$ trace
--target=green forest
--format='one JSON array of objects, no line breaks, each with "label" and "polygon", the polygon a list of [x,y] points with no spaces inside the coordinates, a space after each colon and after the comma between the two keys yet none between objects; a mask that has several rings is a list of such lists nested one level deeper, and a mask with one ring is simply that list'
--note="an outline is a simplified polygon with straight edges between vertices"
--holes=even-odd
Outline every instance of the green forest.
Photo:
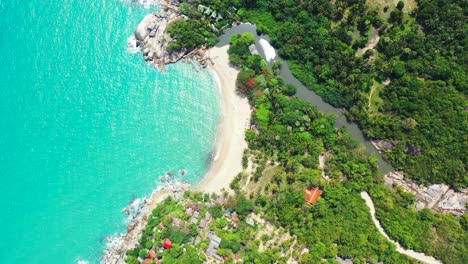
[{"label": "green forest", "polygon": [[[287,59],[291,69],[296,77],[334,106],[347,108],[349,118],[358,122],[367,137],[391,141],[396,146],[385,155],[395,168],[407,172],[408,176],[423,184],[446,183],[457,189],[467,187],[468,181],[466,170],[468,159],[464,149],[467,149],[468,121],[467,117],[466,48],[467,19],[464,12],[467,8],[467,1],[445,0],[419,0],[410,8],[405,8],[405,3],[401,1],[395,6],[374,4],[370,1],[272,1],[248,1],[245,9],[240,12],[242,20],[250,21],[256,24],[260,33],[267,33],[283,58]],[[362,49],[376,37],[380,39],[374,49]]]},{"label": "green forest", "polygon": [[[199,0],[181,4],[182,12],[188,16],[188,20],[178,21],[168,30],[175,39],[170,45],[171,49],[193,48],[198,45],[213,46],[216,42],[216,36],[233,21],[247,21],[256,24],[258,33],[267,33],[282,57],[286,59],[294,75],[309,88],[313,90],[333,106],[346,108],[348,119],[358,122],[365,135],[370,138],[391,141],[395,148],[386,150],[386,157],[396,169],[405,171],[407,176],[423,184],[447,183],[457,190],[468,186],[467,166],[468,157],[463,150],[468,148],[468,136],[466,64],[467,53],[465,48],[468,23],[464,12],[467,8],[468,1],[446,0],[414,0],[401,1],[396,4],[392,1],[335,0],[300,1],[288,0],[230,0],[226,1],[212,0]],[[215,19],[197,10],[198,4],[203,4],[223,15],[223,20]]]},{"label": "green forest", "polygon": [[[206,205],[200,209],[202,215],[209,211],[215,219],[208,227],[222,239],[216,254],[221,255],[226,263],[231,263],[240,258],[246,263],[286,263],[287,259],[279,253],[293,244],[297,246],[294,257],[302,263],[336,263],[336,257],[349,258],[355,263],[415,263],[415,261],[396,252],[395,247],[378,232],[372,221],[367,207],[359,195],[360,191],[369,191],[376,202],[378,217],[391,236],[407,247],[427,253],[447,263],[466,263],[467,217],[458,218],[448,215],[435,214],[428,210],[418,212],[413,208],[414,197],[398,189],[392,190],[382,184],[382,178],[377,175],[376,159],[367,155],[363,149],[349,138],[345,130],[337,130],[334,126],[334,117],[319,112],[316,107],[300,99],[290,96],[294,94],[294,87],[286,86],[278,75],[280,64],[276,63],[271,70],[260,55],[250,55],[248,48],[254,39],[250,32],[232,36],[228,52],[231,63],[238,66],[241,70],[237,78],[237,89],[247,96],[255,110],[252,114],[252,127],[245,134],[250,148],[244,154],[243,165],[246,169],[249,163],[254,163],[252,173],[240,173],[230,185],[235,193],[232,197],[225,193],[223,203],[217,204],[218,197],[199,194],[185,194]],[[127,251],[127,263],[140,263],[139,259],[147,258],[149,250],[160,248],[164,237],[168,237],[174,241],[174,250],[164,250],[158,257],[165,263],[174,263],[191,258],[197,263],[204,261],[210,239],[194,225],[184,224],[184,228],[159,229],[158,225],[162,222],[169,227],[174,218],[189,220],[183,211],[189,202],[167,200],[164,204],[155,209],[137,248]],[[251,237],[260,237],[261,229],[257,226],[253,228],[241,223],[234,230],[220,213],[228,209],[236,210],[242,223],[253,214],[259,215],[278,228],[286,230],[296,241],[275,241],[278,248],[266,251]],[[324,192],[314,206],[305,203],[305,190],[313,186],[319,188]],[[323,154],[326,158],[326,168],[319,167],[319,158]],[[191,241],[197,236],[202,237],[199,245],[193,245]],[[261,236],[264,240],[275,236]],[[328,178],[322,177],[322,169]]]},{"label": "green forest", "polygon": [[[173,40],[170,47],[175,50],[214,45],[225,27],[236,21],[248,21],[256,24],[258,33],[267,33],[298,79],[333,105],[346,108],[348,118],[357,121],[367,137],[391,141],[395,147],[386,151],[386,156],[395,167],[420,183],[446,183],[457,189],[467,187],[468,179],[466,172],[467,156],[463,150],[467,148],[468,127],[466,98],[465,63],[466,1],[444,0],[393,1],[327,0],[308,1],[280,0],[199,0],[182,3],[180,9],[188,18],[175,22],[168,30]],[[377,159],[367,155],[362,147],[352,140],[344,129],[335,129],[335,117],[321,113],[311,104],[294,97],[296,87],[284,84],[278,74],[282,63],[275,63],[271,69],[261,56],[250,54],[248,47],[255,38],[249,33],[232,36],[228,53],[231,63],[240,69],[236,83],[238,91],[246,96],[253,108],[251,129],[246,130],[246,139],[249,146],[242,161],[244,167],[253,166],[253,173],[240,173],[231,184],[232,202],[219,205],[223,209],[235,208],[242,222],[252,213],[260,215],[276,227],[284,229],[297,239],[296,244],[309,250],[295,256],[303,263],[335,263],[335,257],[351,258],[354,263],[416,263],[395,251],[395,246],[388,242],[374,226],[367,208],[359,193],[366,190],[373,199],[379,219],[389,236],[406,248],[425,253],[445,263],[468,263],[467,242],[468,216],[457,217],[414,208],[415,197],[398,187],[390,188],[383,184],[383,178],[377,174]],[[247,243],[243,238],[260,231],[248,227],[242,235],[228,235],[224,220],[216,220],[211,229],[226,240],[217,253],[226,257],[224,262],[231,263],[241,251],[247,263],[284,263],[277,251],[262,253],[258,244]],[[162,236],[154,232],[154,227],[162,220],[169,224],[169,218],[163,219],[157,210],[150,228],[140,242],[140,248],[127,252],[127,260],[137,261],[138,257],[147,256],[148,248],[160,243]],[[174,257],[171,252],[164,253],[165,263],[199,255],[207,246],[180,248],[196,231],[188,232],[183,237],[175,237],[177,249]],[[311,187],[319,187],[324,193],[313,207],[304,201],[305,190]],[[200,3],[222,15],[221,19],[215,18],[197,8]],[[209,212],[216,198],[197,194]],[[168,201],[167,205],[175,211],[181,211],[180,202]],[[319,156],[325,159],[325,168],[319,166]]]},{"label": "green forest", "polygon": [[[362,191],[369,191],[376,203],[377,215],[390,236],[407,248],[427,253],[446,263],[465,263],[468,259],[466,244],[467,215],[460,218],[449,215],[434,213],[426,209],[419,212],[414,209],[414,196],[397,188],[393,190],[382,184],[383,178],[377,175],[376,159],[366,154],[364,150],[351,139],[344,130],[337,130],[334,126],[334,116],[324,115],[309,103],[294,97],[289,97],[291,89],[286,86],[278,76],[278,63],[270,70],[263,59],[258,55],[249,55],[248,46],[253,43],[253,38],[247,33],[231,37],[231,46],[228,52],[231,61],[242,69],[238,75],[237,82],[238,90],[247,95],[255,110],[252,115],[254,127],[245,133],[250,148],[246,154],[257,166],[251,178],[248,174],[241,174],[231,186],[234,190],[245,190],[256,202],[257,210],[262,211],[267,219],[285,228],[298,237],[299,241],[312,248],[319,246],[330,249],[335,245],[339,256],[348,257],[359,263],[383,261],[387,263],[402,263],[409,261],[394,252],[394,248],[379,234],[371,221],[368,209],[358,194]],[[323,197],[312,207],[304,202],[304,190],[312,186],[321,188],[324,192]],[[322,177],[319,165],[319,154],[327,157],[324,172],[328,177],[328,181]],[[333,253],[327,251],[317,251],[323,253],[311,257],[311,263],[316,263]]]}]

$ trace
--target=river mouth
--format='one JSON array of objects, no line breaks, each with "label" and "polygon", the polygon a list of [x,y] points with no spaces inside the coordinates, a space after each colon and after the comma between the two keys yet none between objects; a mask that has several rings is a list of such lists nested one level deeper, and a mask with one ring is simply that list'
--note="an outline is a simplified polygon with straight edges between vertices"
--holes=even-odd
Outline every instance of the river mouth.
[{"label": "river mouth", "polygon": [[[332,114],[336,116],[335,127],[340,128],[345,127],[352,139],[356,141],[364,147],[367,153],[377,158],[378,170],[379,175],[383,175],[395,170],[390,163],[385,160],[383,156],[373,145],[369,139],[364,136],[360,128],[355,122],[351,122],[346,118],[344,114],[346,110],[334,107],[326,102],[318,95],[313,91],[304,86],[292,73],[286,60],[280,57],[278,52],[275,48],[276,57],[267,62],[271,66],[276,61],[280,60],[284,62],[281,67],[279,75],[286,84],[293,84],[298,88],[295,96],[313,104],[322,112],[328,114]],[[229,40],[232,35],[247,32],[252,33],[255,37],[255,44],[259,53],[265,58],[266,52],[260,42],[265,40],[270,42],[270,39],[268,35],[257,35],[255,25],[248,23],[242,23],[226,30],[223,35],[221,35],[217,46],[229,45]]]}]

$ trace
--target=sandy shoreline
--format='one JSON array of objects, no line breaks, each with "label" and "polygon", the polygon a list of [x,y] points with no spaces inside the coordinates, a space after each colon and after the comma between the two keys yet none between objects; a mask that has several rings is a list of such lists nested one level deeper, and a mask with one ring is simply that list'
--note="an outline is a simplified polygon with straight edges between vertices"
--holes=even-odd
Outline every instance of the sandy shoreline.
[{"label": "sandy shoreline", "polygon": [[[228,46],[210,48],[207,53],[213,63],[209,67],[213,71],[218,82],[218,87],[220,90],[221,108],[220,119],[218,124],[216,140],[213,152],[214,156],[210,167],[202,180],[194,189],[200,191],[210,193],[220,193],[223,189],[228,189],[230,183],[237,174],[242,171],[242,167],[241,162],[244,149],[248,147],[244,137],[246,128],[249,126],[251,110],[247,98],[239,96],[236,92],[235,81],[236,81],[238,70],[229,65],[227,50]],[[144,198],[137,213],[128,225],[126,233],[113,236],[108,243],[108,245],[102,256],[101,263],[124,263],[123,258],[126,251],[136,245],[140,236],[153,209],[166,198],[170,196],[174,196],[181,197],[184,191],[190,188],[187,184],[176,184],[155,190],[149,198]]]},{"label": "sandy shoreline", "polygon": [[205,176],[198,185],[196,189],[197,190],[209,193],[220,193],[223,188],[228,189],[229,185],[236,175],[242,171],[242,167],[241,163],[243,152],[247,147],[245,139],[245,131],[248,127],[250,123],[250,116],[251,112],[249,103],[247,97],[242,97],[237,93],[235,84],[239,70],[232,67],[229,63],[227,51],[228,45],[221,47],[216,47],[210,48],[207,52],[207,56],[211,58],[212,64],[208,64],[210,69],[216,74],[220,91],[221,103],[221,112],[217,130],[216,142],[213,152],[213,160],[211,165]]}]

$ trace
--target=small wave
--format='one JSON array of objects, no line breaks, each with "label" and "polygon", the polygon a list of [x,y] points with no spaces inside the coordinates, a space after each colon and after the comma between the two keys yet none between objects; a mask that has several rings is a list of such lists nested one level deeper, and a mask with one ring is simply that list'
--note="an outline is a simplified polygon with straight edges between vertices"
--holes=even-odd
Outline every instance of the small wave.
[{"label": "small wave", "polygon": [[89,264],[89,261],[80,259],[78,259],[77,262],[77,264]]},{"label": "small wave", "polygon": [[130,53],[134,54],[139,52],[140,50],[137,46],[137,41],[134,35],[132,34],[127,40],[127,49]]},{"label": "small wave", "polygon": [[159,3],[159,1],[155,0],[121,0],[119,1],[131,4],[137,4],[145,8],[146,9],[150,9],[150,8],[158,5]]}]

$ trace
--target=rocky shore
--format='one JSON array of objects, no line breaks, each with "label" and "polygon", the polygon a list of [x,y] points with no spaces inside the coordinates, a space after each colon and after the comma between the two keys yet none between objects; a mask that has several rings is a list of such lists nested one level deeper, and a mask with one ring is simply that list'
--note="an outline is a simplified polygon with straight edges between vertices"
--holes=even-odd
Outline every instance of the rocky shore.
[{"label": "rocky shore", "polygon": [[468,202],[468,187],[457,193],[448,186],[444,184],[436,184],[428,186],[419,185],[415,182],[410,180],[405,180],[403,172],[396,171],[398,172],[391,172],[385,175],[385,182],[387,186],[392,187],[395,185],[400,186],[406,191],[410,192],[416,196],[416,202],[415,206],[417,210],[421,210],[427,208],[444,213],[451,213],[460,216],[467,212],[466,205]]},{"label": "rocky shore", "polygon": [[176,182],[158,190],[154,190],[149,198],[138,199],[134,201],[124,210],[129,216],[130,220],[128,224],[126,233],[118,234],[107,238],[108,242],[107,247],[104,251],[101,257],[100,263],[107,264],[125,264],[125,255],[126,251],[136,246],[146,224],[153,210],[160,202],[164,201],[167,197],[171,196],[177,199],[182,198],[184,192],[190,188],[190,184],[185,183]]},{"label": "rocky shore", "polygon": [[199,48],[192,50],[168,51],[167,48],[171,40],[170,36],[166,32],[168,25],[174,21],[181,19],[187,19],[184,15],[178,12],[179,1],[175,0],[161,1],[161,9],[159,13],[146,15],[136,29],[130,41],[131,45],[135,45],[135,48],[141,52],[145,60],[159,69],[164,70],[167,64],[175,63],[183,59],[195,59],[202,67],[206,67],[208,59],[205,57],[205,48]]}]

